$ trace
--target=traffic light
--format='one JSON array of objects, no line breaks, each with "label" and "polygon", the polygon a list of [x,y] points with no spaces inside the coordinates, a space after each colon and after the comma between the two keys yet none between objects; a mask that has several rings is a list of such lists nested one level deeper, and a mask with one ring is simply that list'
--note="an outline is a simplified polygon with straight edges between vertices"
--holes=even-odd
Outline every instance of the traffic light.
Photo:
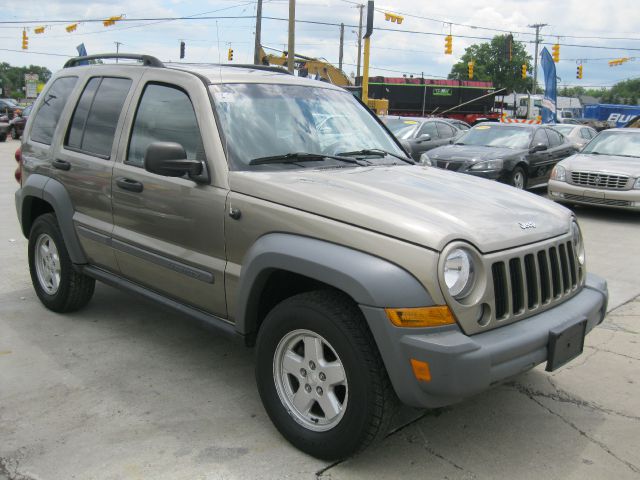
[{"label": "traffic light", "polygon": [[233,54],[234,52],[232,48],[229,48],[228,51],[228,61],[232,61],[233,59]]},{"label": "traffic light", "polygon": [[69,25],[65,27],[65,30],[69,33],[70,33],[76,30],[78,25],[79,24],[75,23],[70,25]]},{"label": "traffic light", "polygon": [[468,76],[469,80],[471,80],[473,79],[474,71],[474,66],[475,62],[474,61],[470,61],[469,63],[468,61]]},{"label": "traffic light", "polygon": [[385,12],[385,21],[389,21],[393,23],[401,24],[404,19],[404,17],[400,15]]},{"label": "traffic light", "polygon": [[553,45],[552,50],[552,57],[554,62],[557,63],[559,62],[560,58],[560,45],[557,43]]},{"label": "traffic light", "polygon": [[608,63],[610,67],[615,66],[619,66],[630,60],[630,58],[628,57],[622,57],[624,58],[613,59],[615,60],[610,60]]},{"label": "traffic light", "polygon": [[40,26],[33,29],[36,34],[40,34],[44,33],[45,29],[45,27],[44,26]]},{"label": "traffic light", "polygon": [[577,68],[576,78],[578,79],[582,79],[583,77],[583,65],[578,65]]},{"label": "traffic light", "polygon": [[117,21],[122,20],[124,15],[121,15],[117,16],[113,16],[108,18],[103,21],[103,26],[106,27],[114,25]]},{"label": "traffic light", "polygon": [[23,30],[22,37],[22,48],[23,50],[27,50],[28,48],[28,37],[26,31],[27,30]]},{"label": "traffic light", "polygon": [[526,79],[527,77],[527,66],[526,64],[522,64],[521,69],[521,77],[522,79]]},{"label": "traffic light", "polygon": [[180,59],[183,59],[185,56],[185,43],[186,42],[182,41],[180,43]]},{"label": "traffic light", "polygon": [[445,38],[445,46],[444,53],[450,55],[452,54],[452,35],[447,35]]}]

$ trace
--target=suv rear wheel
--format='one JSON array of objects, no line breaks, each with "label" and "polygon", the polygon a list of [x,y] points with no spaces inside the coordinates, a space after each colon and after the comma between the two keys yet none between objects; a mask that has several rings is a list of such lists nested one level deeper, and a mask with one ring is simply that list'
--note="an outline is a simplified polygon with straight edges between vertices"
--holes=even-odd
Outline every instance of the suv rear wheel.
[{"label": "suv rear wheel", "polygon": [[29,237],[28,251],[30,272],[35,291],[41,301],[48,309],[61,313],[74,311],[83,307],[92,297],[95,286],[95,280],[75,271],[72,264],[65,246],[55,215],[48,213],[40,216],[34,222]]},{"label": "suv rear wheel", "polygon": [[327,291],[314,291],[297,295],[281,302],[268,315],[261,327],[257,342],[256,376],[260,395],[266,410],[276,427],[285,438],[299,449],[318,458],[332,460],[346,457],[365,447],[386,433],[396,407],[397,401],[376,346],[359,309],[351,300],[339,292]]}]

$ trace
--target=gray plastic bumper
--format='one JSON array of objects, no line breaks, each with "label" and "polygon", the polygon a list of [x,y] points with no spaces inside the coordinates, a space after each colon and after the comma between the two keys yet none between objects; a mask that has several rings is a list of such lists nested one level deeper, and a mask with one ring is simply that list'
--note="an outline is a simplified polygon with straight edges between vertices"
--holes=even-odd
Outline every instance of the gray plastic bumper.
[{"label": "gray plastic bumper", "polygon": [[[551,309],[518,322],[483,333],[467,336],[456,326],[427,329],[397,328],[390,323],[383,309],[361,306],[375,339],[395,390],[402,402],[415,407],[440,407],[458,402],[507,379],[530,369],[546,361],[549,331],[558,327],[568,327],[586,319],[586,333],[590,331],[605,318],[608,296],[606,281],[589,273],[582,291],[567,301]],[[410,363],[411,358],[429,363],[432,378],[430,382],[419,381],[414,377]]]}]

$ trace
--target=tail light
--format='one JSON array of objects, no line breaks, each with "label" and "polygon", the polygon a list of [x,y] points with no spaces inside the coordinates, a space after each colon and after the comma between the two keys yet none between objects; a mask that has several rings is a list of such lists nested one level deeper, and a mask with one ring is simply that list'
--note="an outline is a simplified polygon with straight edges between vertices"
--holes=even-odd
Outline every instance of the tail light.
[{"label": "tail light", "polygon": [[22,173],[22,157],[21,148],[19,147],[16,151],[14,156],[16,161],[18,165],[15,171],[14,176],[17,182],[21,185]]}]

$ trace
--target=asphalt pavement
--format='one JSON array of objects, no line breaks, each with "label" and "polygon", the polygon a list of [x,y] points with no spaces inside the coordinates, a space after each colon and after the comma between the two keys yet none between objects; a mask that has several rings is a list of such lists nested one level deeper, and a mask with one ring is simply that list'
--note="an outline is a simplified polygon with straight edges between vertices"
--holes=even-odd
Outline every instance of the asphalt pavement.
[{"label": "asphalt pavement", "polygon": [[26,241],[19,231],[14,204],[13,153],[19,142],[0,143],[0,443],[0,480],[137,479],[393,479],[397,478],[452,479],[639,479],[640,467],[640,215],[589,208],[576,208],[585,238],[589,270],[607,278],[611,296],[607,319],[587,337],[584,355],[550,375],[541,366],[508,383],[455,406],[431,411],[403,410],[392,433],[384,441],[353,458],[330,465],[301,453],[284,441],[268,419],[255,387],[253,351],[240,347],[146,301],[100,284],[91,303],[80,312],[63,316],[44,309],[34,293],[28,273]]}]

